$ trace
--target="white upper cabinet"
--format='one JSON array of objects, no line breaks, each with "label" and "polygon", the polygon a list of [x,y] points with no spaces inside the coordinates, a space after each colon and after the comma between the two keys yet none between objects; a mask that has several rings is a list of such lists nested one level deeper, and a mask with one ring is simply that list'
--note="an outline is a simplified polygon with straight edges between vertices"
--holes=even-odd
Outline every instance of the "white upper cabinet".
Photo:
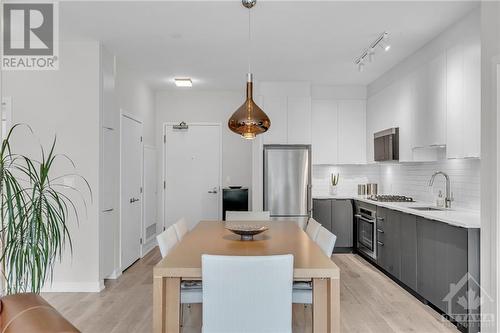
[{"label": "white upper cabinet", "polygon": [[287,102],[287,144],[311,144],[311,97],[288,97]]},{"label": "white upper cabinet", "polygon": [[366,163],[366,102],[363,100],[349,100],[315,99],[312,103],[312,140],[313,164],[361,164]]},{"label": "white upper cabinet", "polygon": [[480,110],[481,106],[480,97],[480,88],[481,84],[480,73],[480,41],[476,38],[465,36],[461,43],[449,48],[446,53],[447,61],[447,158],[475,158],[480,157]]},{"label": "white upper cabinet", "polygon": [[468,158],[480,157],[481,115],[481,47],[480,40],[471,36],[464,37],[463,51],[464,71],[463,76],[464,82],[463,103],[464,101],[463,113],[463,119],[464,132],[468,135],[464,138],[463,147],[463,157]]},{"label": "white upper cabinet", "polygon": [[277,97],[266,97],[261,97],[262,103],[261,107],[271,120],[271,125],[268,131],[263,134],[263,142],[266,144],[282,144],[287,143],[287,101],[286,97],[279,96]]},{"label": "white upper cabinet", "polygon": [[261,136],[264,144],[311,144],[311,109],[310,84],[306,82],[261,82],[259,85],[259,97],[260,105],[271,121],[271,126],[269,130]]},{"label": "white upper cabinet", "polygon": [[415,94],[414,99],[415,103],[414,112],[414,127],[413,131],[414,135],[412,149],[418,148],[442,146],[446,144],[446,78],[446,55],[444,52],[429,62],[418,69],[415,74]]},{"label": "white upper cabinet", "polygon": [[459,158],[463,157],[463,141],[462,136],[464,135],[463,130],[463,111],[464,103],[463,88],[464,84],[463,71],[463,50],[462,45],[459,44],[447,50],[447,148],[447,158]]},{"label": "white upper cabinet", "polygon": [[312,100],[312,158],[313,164],[337,164],[338,160],[338,138],[337,134],[338,120],[338,102],[334,100]]},{"label": "white upper cabinet", "polygon": [[366,102],[362,100],[341,100],[338,104],[339,108],[338,109],[338,163],[345,164],[361,164],[366,163]]}]

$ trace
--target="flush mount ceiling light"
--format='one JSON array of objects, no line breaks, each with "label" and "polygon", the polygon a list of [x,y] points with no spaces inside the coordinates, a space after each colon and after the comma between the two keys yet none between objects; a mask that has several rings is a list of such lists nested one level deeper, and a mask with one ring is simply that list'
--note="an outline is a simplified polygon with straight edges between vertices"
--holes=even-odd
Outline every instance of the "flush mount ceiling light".
[{"label": "flush mount ceiling light", "polygon": [[233,113],[228,122],[228,126],[230,130],[246,139],[254,139],[256,135],[261,134],[267,131],[271,124],[269,117],[264,112],[253,100],[253,83],[250,64],[251,52],[251,32],[250,9],[256,4],[256,0],[242,0],[242,5],[249,10],[248,15],[248,30],[249,50],[247,51],[248,63],[248,70],[246,88],[246,101]]},{"label": "flush mount ceiling light", "polygon": [[190,78],[175,78],[174,81],[176,86],[179,87],[192,87],[192,82]]},{"label": "flush mount ceiling light", "polygon": [[370,62],[374,62],[375,51],[377,46],[381,48],[386,52],[390,50],[391,46],[388,42],[389,32],[384,32],[376,38],[370,45],[370,46],[363,51],[360,56],[359,56],[354,59],[354,63],[357,67],[359,72],[363,72],[366,61]]}]

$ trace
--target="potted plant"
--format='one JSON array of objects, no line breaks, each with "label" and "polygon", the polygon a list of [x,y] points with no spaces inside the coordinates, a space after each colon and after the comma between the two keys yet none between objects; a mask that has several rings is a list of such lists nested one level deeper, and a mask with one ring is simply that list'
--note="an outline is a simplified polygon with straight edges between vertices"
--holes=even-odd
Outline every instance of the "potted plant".
[{"label": "potted plant", "polygon": [[[21,126],[17,123],[9,132],[6,138],[2,142],[0,149],[0,204],[1,226],[0,232],[1,246],[1,266],[3,278],[3,295],[27,292],[39,293],[48,279],[52,280],[54,266],[57,259],[61,260],[63,251],[67,243],[72,252],[71,236],[68,230],[68,220],[71,215],[75,216],[78,223],[78,208],[73,199],[73,193],[78,193],[83,203],[85,208],[85,198],[76,187],[64,183],[64,177],[76,177],[80,179],[88,190],[91,198],[92,193],[88,182],[82,177],[75,173],[67,174],[57,177],[52,176],[54,167],[59,161],[66,160],[74,171],[76,167],[67,156],[55,153],[56,138],[47,152],[42,146],[39,160],[12,152],[10,142],[13,132]],[[30,126],[22,126],[28,128],[32,133]]]}]

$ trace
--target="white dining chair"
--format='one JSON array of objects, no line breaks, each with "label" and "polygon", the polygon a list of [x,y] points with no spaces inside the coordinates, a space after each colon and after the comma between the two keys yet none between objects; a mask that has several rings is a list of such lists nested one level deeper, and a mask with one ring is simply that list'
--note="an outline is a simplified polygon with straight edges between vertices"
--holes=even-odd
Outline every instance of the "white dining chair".
[{"label": "white dining chair", "polygon": [[259,256],[218,256],[204,254],[202,258],[203,304],[202,315],[202,333],[230,333],[234,332],[257,333],[279,333],[292,332],[292,293],[293,271],[293,255]]},{"label": "white dining chair", "polygon": [[186,221],[185,218],[181,218],[174,224],[175,232],[176,230],[177,237],[179,241],[188,233],[189,229]]},{"label": "white dining chair", "polygon": [[322,250],[329,259],[332,256],[337,237],[337,236],[332,233],[328,230],[322,226],[321,226],[318,233],[315,242]]},{"label": "white dining chair", "polygon": [[[304,304],[312,304],[312,283],[307,281],[304,282],[298,281],[293,283],[293,303]],[[316,239],[316,243],[321,249],[325,255],[329,258],[332,256],[335,244],[337,237],[332,233],[322,226],[320,226]]]},{"label": "white dining chair", "polygon": [[270,212],[268,211],[226,211],[226,221],[269,221],[270,219]]},{"label": "white dining chair", "polygon": [[[181,281],[180,301],[181,305],[187,304],[191,304],[202,303],[202,286],[201,281]],[[179,242],[176,232],[175,225],[169,227],[169,228],[157,236],[157,241],[161,252],[162,258],[165,258],[175,245]],[[181,324],[183,317],[183,306],[181,306]]]},{"label": "white dining chair", "polygon": [[163,258],[167,255],[171,248],[175,246],[178,241],[177,235],[175,230],[173,226],[170,226],[156,237],[160,251]]},{"label": "white dining chair", "polygon": [[310,237],[314,242],[316,238],[321,227],[321,224],[314,219],[315,218],[310,218],[308,222],[305,230],[309,237]]}]

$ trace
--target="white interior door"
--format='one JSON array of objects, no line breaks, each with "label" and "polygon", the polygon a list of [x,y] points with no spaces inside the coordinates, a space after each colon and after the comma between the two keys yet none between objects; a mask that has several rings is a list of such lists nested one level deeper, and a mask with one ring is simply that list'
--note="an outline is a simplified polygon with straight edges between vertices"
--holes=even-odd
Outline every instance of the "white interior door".
[{"label": "white interior door", "polygon": [[188,129],[175,129],[172,124],[165,124],[165,139],[165,225],[169,226],[179,219],[185,217],[191,228],[201,220],[215,220],[220,219],[221,211],[221,195],[220,191],[221,173],[221,129],[219,124],[190,124]]},{"label": "white interior door", "polygon": [[142,141],[142,125],[141,123],[126,116],[122,116],[121,127],[121,220],[121,268],[124,270],[136,261],[140,256],[140,251],[142,203],[141,197],[142,175],[142,158],[143,154]]}]

